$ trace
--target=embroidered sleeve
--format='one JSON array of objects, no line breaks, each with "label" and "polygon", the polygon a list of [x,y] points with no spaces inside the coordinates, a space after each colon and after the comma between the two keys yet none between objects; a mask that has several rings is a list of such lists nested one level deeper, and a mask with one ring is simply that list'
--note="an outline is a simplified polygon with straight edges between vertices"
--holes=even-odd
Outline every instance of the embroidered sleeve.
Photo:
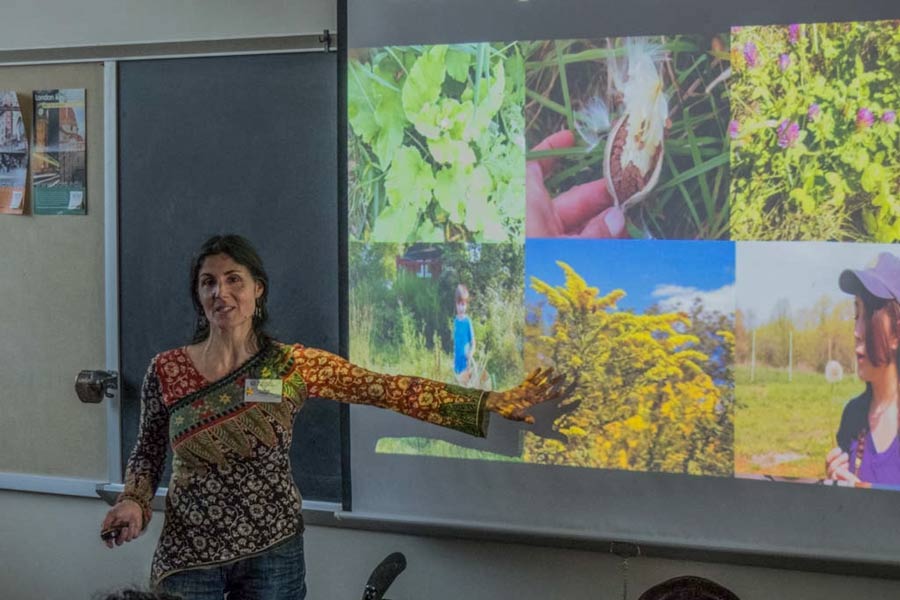
[{"label": "embroidered sleeve", "polygon": [[486,435],[489,414],[485,408],[486,392],[412,376],[394,376],[377,373],[359,367],[336,355],[317,349],[296,346],[294,350],[295,368],[306,383],[309,395],[333,399],[348,403],[367,404],[387,408],[414,418],[481,437]]},{"label": "embroidered sleeve", "polygon": [[163,473],[168,441],[167,435],[169,415],[163,401],[159,380],[156,370],[156,358],[151,363],[141,389],[141,410],[140,425],[136,444],[127,462],[124,492],[120,495],[119,499],[129,499],[140,505],[143,513],[143,526],[146,527],[152,515],[151,504]]}]

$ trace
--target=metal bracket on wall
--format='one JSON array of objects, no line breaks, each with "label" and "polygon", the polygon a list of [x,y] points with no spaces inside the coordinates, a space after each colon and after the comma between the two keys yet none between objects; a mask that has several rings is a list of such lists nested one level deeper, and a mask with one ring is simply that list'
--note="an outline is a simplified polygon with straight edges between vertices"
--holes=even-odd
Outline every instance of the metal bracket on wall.
[{"label": "metal bracket on wall", "polygon": [[620,568],[622,576],[622,596],[623,600],[627,600],[629,593],[628,589],[629,579],[629,566],[628,562],[630,558],[639,557],[641,554],[640,546],[631,542],[611,541],[609,552],[618,556],[621,560]]},{"label": "metal bracket on wall", "polygon": [[323,48],[325,52],[329,52],[334,50],[333,44],[335,40],[329,29],[324,29],[322,34],[318,38],[319,42],[323,44]]},{"label": "metal bracket on wall", "polygon": [[609,552],[624,560],[641,556],[641,551],[640,546],[634,543],[622,541],[612,541],[610,543]]}]

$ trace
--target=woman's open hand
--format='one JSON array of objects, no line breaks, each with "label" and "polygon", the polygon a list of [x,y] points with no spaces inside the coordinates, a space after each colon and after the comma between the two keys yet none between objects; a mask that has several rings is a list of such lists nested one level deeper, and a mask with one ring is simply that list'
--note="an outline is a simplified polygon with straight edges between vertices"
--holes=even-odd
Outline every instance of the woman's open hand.
[{"label": "woman's open hand", "polygon": [[108,512],[101,526],[101,531],[109,530],[114,528],[120,530],[114,538],[103,541],[107,547],[112,548],[114,544],[118,546],[137,538],[142,533],[143,515],[141,507],[134,500],[124,499],[114,505]]},{"label": "woman's open hand", "polygon": [[502,392],[489,392],[486,403],[487,410],[494,412],[508,419],[527,422],[525,423],[534,424],[534,417],[526,413],[530,408],[541,403],[560,399],[571,393],[571,386],[564,388],[562,375],[554,375],[553,368],[539,368],[534,371],[518,386]]}]

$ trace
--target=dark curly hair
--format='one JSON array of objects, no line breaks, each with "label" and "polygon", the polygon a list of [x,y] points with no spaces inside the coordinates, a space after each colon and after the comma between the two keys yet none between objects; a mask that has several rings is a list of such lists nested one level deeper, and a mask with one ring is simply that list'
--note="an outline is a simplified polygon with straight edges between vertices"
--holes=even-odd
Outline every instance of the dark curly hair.
[{"label": "dark curly hair", "polygon": [[205,317],[198,293],[198,276],[206,257],[222,254],[226,255],[239,264],[247,268],[254,280],[263,286],[262,294],[257,301],[257,311],[252,318],[252,330],[258,347],[262,348],[270,342],[271,338],[264,328],[268,320],[267,302],[269,291],[269,279],[260,256],[250,242],[245,238],[237,234],[213,235],[202,246],[192,262],[189,282],[191,298],[198,315],[191,343],[200,343],[209,337],[209,324]]},{"label": "dark curly hair", "polygon": [[[891,337],[900,335],[900,304],[897,300],[877,298],[864,290],[859,296],[862,301],[864,310],[865,336],[865,345],[867,358],[875,367],[882,366],[895,362],[900,366],[900,348],[894,354],[891,349]],[[887,330],[881,324],[882,319],[887,320]]]}]

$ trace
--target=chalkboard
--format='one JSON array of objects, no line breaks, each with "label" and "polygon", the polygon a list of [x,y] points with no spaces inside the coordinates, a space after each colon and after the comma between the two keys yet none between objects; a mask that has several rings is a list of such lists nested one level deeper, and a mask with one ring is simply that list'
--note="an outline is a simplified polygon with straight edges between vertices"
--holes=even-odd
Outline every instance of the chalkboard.
[{"label": "chalkboard", "polygon": [[[260,252],[270,278],[270,332],[278,340],[339,351],[339,253],[337,183],[337,56],[331,53],[318,52],[122,62],[118,74],[120,292],[122,399],[122,458],[123,466],[136,440],[140,409],[139,390],[150,359],[160,351],[189,343],[195,318],[189,295],[189,262],[203,241],[215,233],[235,232],[248,237]],[[341,421],[346,418],[346,408],[334,402],[311,398],[296,422],[291,459],[296,480],[305,500],[342,502],[342,468]]]}]

